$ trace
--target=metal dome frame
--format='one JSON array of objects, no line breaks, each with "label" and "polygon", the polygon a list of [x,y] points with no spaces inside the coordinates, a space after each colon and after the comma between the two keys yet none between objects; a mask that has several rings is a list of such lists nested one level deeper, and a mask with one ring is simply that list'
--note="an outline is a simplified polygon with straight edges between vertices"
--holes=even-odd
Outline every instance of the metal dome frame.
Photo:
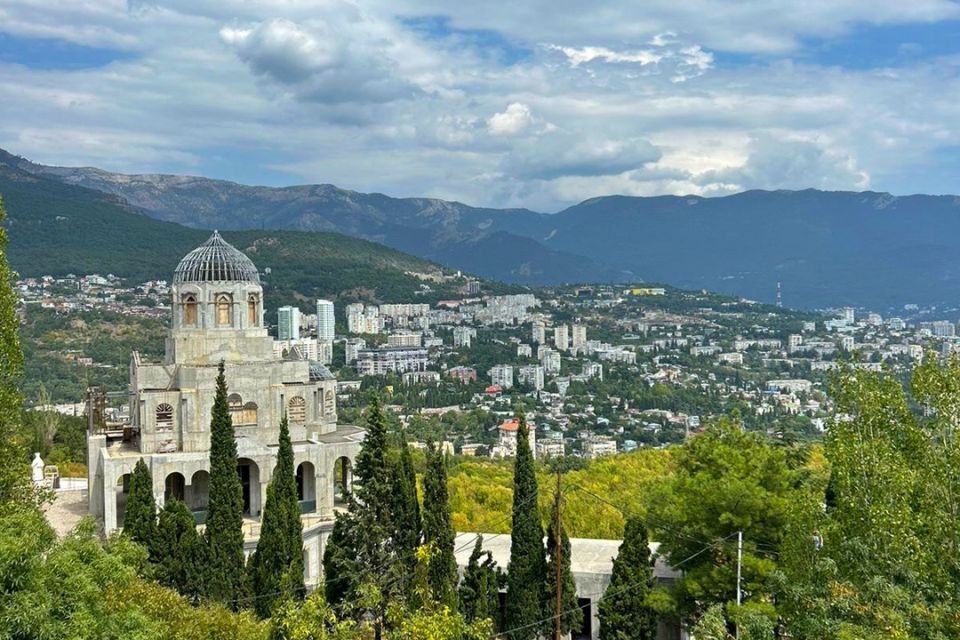
[{"label": "metal dome frame", "polygon": [[194,282],[249,282],[260,284],[259,272],[250,258],[224,240],[216,229],[209,239],[186,255],[177,266],[174,272],[173,282],[176,284]]}]

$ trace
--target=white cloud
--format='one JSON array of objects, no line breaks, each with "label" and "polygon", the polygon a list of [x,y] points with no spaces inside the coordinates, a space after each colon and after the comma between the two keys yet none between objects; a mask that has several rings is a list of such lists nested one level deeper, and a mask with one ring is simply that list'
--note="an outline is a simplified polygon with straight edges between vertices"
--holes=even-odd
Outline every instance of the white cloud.
[{"label": "white cloud", "polygon": [[505,111],[497,113],[490,117],[487,122],[488,130],[492,135],[499,136],[514,136],[526,130],[533,122],[533,117],[530,109],[527,105],[517,102],[508,105]]},{"label": "white cloud", "polygon": [[[33,69],[0,61],[0,146],[41,162],[92,165],[118,171],[199,173],[257,183],[330,182],[358,190],[449,197],[480,205],[528,206],[548,211],[599,194],[722,193],[748,188],[820,187],[912,190],[907,176],[936,175],[940,191],[957,190],[937,155],[960,146],[960,58],[931,58],[916,52],[883,70],[801,63],[804,39],[845,33],[854,24],[893,24],[942,19],[956,14],[956,4],[938,1],[856,3],[815,0],[800,5],[779,0],[709,3],[705,0],[587,5],[566,0],[482,5],[372,0],[361,5],[347,0],[165,0],[158,2],[111,0],[8,0],[0,5],[0,31],[26,37],[55,37],[85,45],[121,48],[127,56],[101,68],[79,70]],[[413,29],[397,16],[453,13],[443,28]],[[749,63],[730,63],[726,51],[754,52]],[[457,32],[469,28],[494,29],[495,33]]]}]

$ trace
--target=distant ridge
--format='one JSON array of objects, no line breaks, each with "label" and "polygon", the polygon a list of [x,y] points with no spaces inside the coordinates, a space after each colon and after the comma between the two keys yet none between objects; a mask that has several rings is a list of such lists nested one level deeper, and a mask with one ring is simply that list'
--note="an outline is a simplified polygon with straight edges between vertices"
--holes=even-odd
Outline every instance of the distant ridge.
[{"label": "distant ridge", "polygon": [[377,242],[424,258],[505,281],[528,284],[641,280],[663,282],[683,288],[703,288],[772,303],[778,281],[782,283],[784,305],[802,308],[850,305],[888,311],[909,303],[955,307],[960,299],[960,198],[953,196],[897,196],[879,192],[750,191],[723,197],[675,196],[640,197],[614,196],[595,197],[551,215],[520,209],[499,210],[428,198],[398,198],[343,190],[331,185],[307,185],[281,188],[255,187],[197,177],[116,174],[92,168],[45,167],[0,151],[0,163],[33,174],[110,194],[153,217],[192,226],[227,229],[279,229],[333,231]]}]

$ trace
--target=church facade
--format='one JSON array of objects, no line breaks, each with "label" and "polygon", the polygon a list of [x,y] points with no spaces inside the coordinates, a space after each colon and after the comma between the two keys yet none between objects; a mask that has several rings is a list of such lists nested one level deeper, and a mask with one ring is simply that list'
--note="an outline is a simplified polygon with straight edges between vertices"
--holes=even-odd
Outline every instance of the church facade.
[{"label": "church facade", "polygon": [[106,534],[121,528],[129,478],[138,459],[143,458],[152,474],[158,505],[171,498],[183,499],[200,525],[204,522],[209,483],[210,420],[219,362],[224,362],[230,410],[237,443],[248,551],[252,551],[259,536],[259,518],[277,456],[280,420],[286,415],[293,443],[298,490],[304,526],[305,577],[309,585],[319,580],[323,544],[332,526],[335,508],[349,482],[350,469],[365,432],[356,426],[337,425],[336,380],[327,368],[295,351],[278,358],[264,322],[263,292],[258,271],[250,259],[215,232],[208,241],[185,256],[175,270],[172,287],[172,316],[162,363],[143,362],[136,351],[131,357],[129,389],[131,424],[121,433],[95,429],[88,437],[89,512],[103,522]]}]

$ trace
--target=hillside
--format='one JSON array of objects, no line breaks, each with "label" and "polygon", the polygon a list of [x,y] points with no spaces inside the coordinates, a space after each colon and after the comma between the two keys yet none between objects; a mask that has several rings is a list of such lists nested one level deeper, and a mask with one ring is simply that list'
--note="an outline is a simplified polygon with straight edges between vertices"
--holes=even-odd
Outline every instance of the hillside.
[{"label": "hillside", "polygon": [[[10,233],[9,260],[22,276],[61,275],[68,273],[111,273],[136,280],[169,279],[180,258],[208,237],[209,232],[147,217],[118,197],[31,174],[0,164],[0,194],[4,197],[9,218],[6,223]],[[249,254],[261,271],[269,268],[271,272],[265,279],[270,307],[293,302],[299,298],[329,297],[342,300],[365,299],[383,301],[411,301],[425,282],[414,274],[441,275],[441,266],[377,244],[333,233],[281,231],[244,231],[224,233],[226,239]],[[460,293],[466,282],[461,278],[441,283],[429,282],[432,293],[417,298],[428,301]],[[494,283],[484,284],[489,291],[503,291],[511,288]]]},{"label": "hillside", "polygon": [[226,230],[253,229],[277,229],[336,232],[376,242],[414,255],[496,279],[522,283],[534,283],[608,279],[615,274],[587,258],[570,252],[553,250],[511,229],[490,230],[495,218],[503,217],[534,224],[544,215],[525,210],[499,210],[470,207],[461,203],[425,198],[393,198],[380,194],[364,194],[325,184],[277,188],[243,185],[227,181],[188,176],[115,174],[94,168],[69,168],[38,165],[0,150],[0,164],[34,175],[47,177],[72,185],[86,187],[118,197],[152,217],[193,227]]},{"label": "hillside", "polygon": [[768,302],[774,301],[777,281],[782,283],[784,303],[797,309],[849,305],[891,312],[908,303],[954,309],[960,296],[960,198],[953,196],[896,196],[877,192],[751,191],[724,197],[638,197],[610,196],[593,198],[552,215],[521,209],[497,210],[426,198],[399,199],[344,190],[331,185],[308,185],[280,188],[258,187],[196,177],[116,174],[92,168],[65,168],[39,165],[0,151],[0,165],[67,184],[85,186],[126,202],[152,217],[196,227],[230,229],[285,229],[333,231],[381,243],[421,257],[500,280],[534,284],[638,280],[666,282],[682,288],[707,289]]}]

